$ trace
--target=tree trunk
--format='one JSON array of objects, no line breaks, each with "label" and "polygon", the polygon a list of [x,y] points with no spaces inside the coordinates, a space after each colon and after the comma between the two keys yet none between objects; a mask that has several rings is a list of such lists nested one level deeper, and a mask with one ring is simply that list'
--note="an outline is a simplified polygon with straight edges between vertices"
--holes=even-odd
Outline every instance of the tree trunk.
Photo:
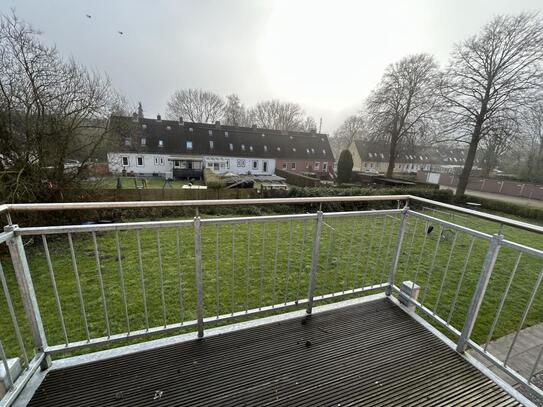
[{"label": "tree trunk", "polygon": [[472,136],[469,147],[468,152],[461,175],[459,177],[458,186],[457,184],[455,196],[460,197],[464,195],[469,182],[469,178],[475,160],[479,139],[480,128],[477,130],[477,126]]},{"label": "tree trunk", "polygon": [[393,178],[393,172],[395,164],[396,158],[397,137],[394,136],[396,135],[392,135],[390,142],[389,157],[389,161],[386,173],[385,177],[389,178]]}]

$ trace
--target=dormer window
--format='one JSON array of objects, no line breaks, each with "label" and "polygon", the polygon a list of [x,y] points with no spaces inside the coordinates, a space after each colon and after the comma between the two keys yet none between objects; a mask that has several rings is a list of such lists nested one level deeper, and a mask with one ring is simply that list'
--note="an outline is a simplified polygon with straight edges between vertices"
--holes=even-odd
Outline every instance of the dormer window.
[{"label": "dormer window", "polygon": [[211,129],[209,131],[208,129],[208,134],[211,136],[213,133]]},{"label": "dormer window", "polygon": [[191,127],[189,127],[189,132],[193,132],[193,128]]},{"label": "dormer window", "polygon": [[279,147],[277,147],[277,151],[281,151],[281,148]]},{"label": "dormer window", "polygon": [[264,137],[266,136],[263,132],[261,136]]},{"label": "dormer window", "polygon": [[309,154],[310,152],[309,148],[306,148],[306,153]]},{"label": "dormer window", "polygon": [[233,151],[233,144],[231,143],[230,142],[229,147],[230,151]]},{"label": "dormer window", "polygon": [[326,153],[325,149],[322,150],[323,155],[327,154]]},{"label": "dormer window", "polygon": [[227,137],[228,139],[229,135],[228,131],[225,131],[224,133],[225,137]]},{"label": "dormer window", "polygon": [[296,152],[296,148],[292,148],[292,151],[295,152]]},{"label": "dormer window", "polygon": [[124,145],[127,146],[131,146],[131,138],[129,137],[125,137],[124,140]]},{"label": "dormer window", "polygon": [[159,147],[163,147],[164,145],[164,141],[161,139],[159,139],[158,144]]},{"label": "dormer window", "polygon": [[245,146],[243,143],[241,146],[241,150],[244,151],[245,151]]},{"label": "dormer window", "polygon": [[253,149],[253,146],[249,146],[249,149],[252,153]]},{"label": "dormer window", "polygon": [[140,140],[140,145],[145,146],[146,144],[146,139],[145,137],[141,137]]},{"label": "dormer window", "polygon": [[267,152],[268,150],[267,145],[262,146],[264,147],[264,151]]},{"label": "dormer window", "polygon": [[209,141],[209,145],[210,149],[213,149],[214,147],[214,143],[211,139],[211,141]]},{"label": "dormer window", "polygon": [[171,126],[166,126],[166,130],[169,130],[167,131],[171,130]]},{"label": "dormer window", "polygon": [[311,150],[313,154],[315,154],[315,150],[313,147]]},{"label": "dormer window", "polygon": [[188,140],[187,142],[186,140],[186,148],[187,150],[191,150],[193,149],[193,145],[192,141]]},{"label": "dormer window", "polygon": [[145,129],[147,128],[147,125],[146,124],[142,124],[142,128]]}]

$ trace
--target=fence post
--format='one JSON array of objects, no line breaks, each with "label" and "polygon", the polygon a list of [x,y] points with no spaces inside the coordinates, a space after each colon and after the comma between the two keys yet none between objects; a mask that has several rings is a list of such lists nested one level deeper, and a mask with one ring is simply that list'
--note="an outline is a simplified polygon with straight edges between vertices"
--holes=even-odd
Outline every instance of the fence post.
[{"label": "fence post", "polygon": [[392,286],[393,286],[401,252],[401,247],[403,239],[405,232],[405,227],[407,220],[409,209],[407,202],[402,210],[400,223],[397,238],[395,244],[392,260],[391,267],[391,271],[389,277],[388,285],[385,289],[385,295],[390,296],[392,292]]},{"label": "fence post", "polygon": [[194,219],[194,228],[195,250],[195,271],[196,293],[197,301],[196,305],[197,325],[198,337],[201,338],[204,336],[204,324],[203,319],[204,315],[203,302],[203,287],[202,264],[201,232],[201,218],[197,215]]},{"label": "fence post", "polygon": [[462,353],[464,352],[477,318],[480,307],[484,298],[485,292],[497,258],[503,236],[498,234],[494,234],[491,239],[484,261],[479,279],[473,295],[471,301],[465,321],[456,348],[457,352]]},{"label": "fence post", "polygon": [[[47,343],[41,316],[34,289],[24,247],[21,236],[16,235],[6,242],[8,246],[16,278],[27,320],[28,321],[34,345],[38,353],[44,353]],[[41,364],[42,370],[48,369],[51,365],[51,359],[49,355],[46,355]],[[10,225],[3,228],[7,232],[12,232],[16,233],[18,225]]]},{"label": "fence post", "polygon": [[311,266],[309,277],[308,292],[308,302],[306,312],[310,316],[312,312],[314,293],[316,282],[320,242],[321,229],[322,225],[323,213],[320,209],[317,213],[312,249]]}]

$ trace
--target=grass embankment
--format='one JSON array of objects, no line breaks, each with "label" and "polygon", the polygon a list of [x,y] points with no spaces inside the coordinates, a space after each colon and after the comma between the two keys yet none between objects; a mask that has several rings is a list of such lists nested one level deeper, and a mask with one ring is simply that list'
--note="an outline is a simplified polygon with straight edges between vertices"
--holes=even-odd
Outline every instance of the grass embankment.
[{"label": "grass embankment", "polygon": [[[275,222],[217,226],[205,225],[202,231],[205,315],[210,316],[305,298],[307,294],[307,276],[310,268],[314,221]],[[372,216],[368,217],[326,219],[321,238],[317,287],[317,295],[351,289],[362,285],[377,284],[387,280],[399,218]],[[194,239],[192,226],[177,229],[160,229],[160,247],[163,275],[165,317],[163,311],[156,230],[141,230],[141,253],[150,327],[195,319]],[[435,307],[445,271],[446,276],[435,312],[447,319],[472,238],[464,234],[458,235],[449,267],[446,267],[454,238],[454,232],[446,231],[444,240],[439,238],[439,225],[428,235],[424,221],[411,216],[407,223],[397,282],[414,278],[424,289],[420,297],[428,307]],[[97,235],[111,334],[127,331],[120,285],[119,267],[122,263],[131,331],[145,328],[143,313],[144,304],[135,231],[119,231],[121,258],[117,256],[115,232],[105,232]],[[85,339],[73,269],[66,235],[48,236],[49,247],[69,340],[73,341]],[[88,233],[73,234],[77,262],[91,338],[106,335],[103,301],[100,292],[92,236]],[[27,254],[49,344],[59,344],[64,342],[41,238],[36,236],[33,240],[25,238]],[[543,262],[524,255],[493,336],[500,337],[515,330]],[[517,256],[509,249],[501,250],[473,335],[478,342],[485,339]],[[451,318],[452,325],[461,329],[489,242],[476,239],[460,291],[456,309]],[[19,354],[6,304],[3,296],[0,300],[0,337],[10,357]],[[505,226],[502,231],[506,239],[543,249],[540,236]],[[478,219],[457,217],[455,222],[490,233],[498,232],[496,224]],[[527,325],[543,322],[543,294],[539,292],[527,320]],[[8,254],[2,251],[0,257],[12,293],[18,293]],[[12,295],[25,338],[29,336],[18,295]],[[177,256],[177,233],[180,250]],[[435,262],[432,255],[437,246]]]}]

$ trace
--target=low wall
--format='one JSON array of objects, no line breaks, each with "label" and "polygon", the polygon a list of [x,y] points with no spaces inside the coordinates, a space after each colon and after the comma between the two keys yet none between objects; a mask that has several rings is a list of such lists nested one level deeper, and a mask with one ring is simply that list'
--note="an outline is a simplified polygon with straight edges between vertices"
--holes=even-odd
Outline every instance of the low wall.
[{"label": "low wall", "polygon": [[256,198],[261,197],[257,190],[251,189],[166,189],[105,189],[100,191],[100,199],[103,201],[143,201],[166,200],[195,200],[218,199],[239,199]]},{"label": "low wall", "polygon": [[[485,192],[539,200],[543,200],[543,185],[516,181],[492,179],[477,177],[470,177],[467,188],[468,190]],[[457,187],[459,176],[450,174],[439,174],[438,184],[442,186]],[[417,173],[417,181],[429,181],[429,172],[421,171]]]},{"label": "low wall", "polygon": [[283,170],[276,168],[275,174],[286,179],[287,184],[302,187],[316,187],[321,185],[321,181],[319,179],[310,177],[304,175],[289,171]]}]

